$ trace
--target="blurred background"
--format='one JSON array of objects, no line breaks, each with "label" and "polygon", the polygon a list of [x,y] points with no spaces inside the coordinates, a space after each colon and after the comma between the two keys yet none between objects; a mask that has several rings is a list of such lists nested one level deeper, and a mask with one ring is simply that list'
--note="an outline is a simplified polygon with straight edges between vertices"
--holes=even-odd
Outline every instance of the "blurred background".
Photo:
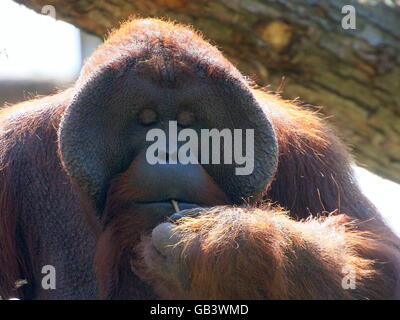
[{"label": "blurred background", "polygon": [[[39,14],[10,0],[0,0],[0,106],[11,104],[31,98],[37,95],[45,95],[67,87],[76,80],[83,62],[102,41],[99,37],[88,34],[65,22],[57,21],[51,17]],[[363,192],[380,210],[388,222],[396,232],[400,234],[400,208],[397,197],[400,196],[400,185],[380,177],[360,167],[355,166],[355,171]]]},{"label": "blurred background", "polygon": [[84,59],[103,41],[99,38],[88,34],[67,23],[53,19],[52,17],[38,14],[10,0],[1,0],[0,5],[0,106],[26,100],[38,94],[44,95],[56,92],[56,90],[65,88],[76,80]]}]

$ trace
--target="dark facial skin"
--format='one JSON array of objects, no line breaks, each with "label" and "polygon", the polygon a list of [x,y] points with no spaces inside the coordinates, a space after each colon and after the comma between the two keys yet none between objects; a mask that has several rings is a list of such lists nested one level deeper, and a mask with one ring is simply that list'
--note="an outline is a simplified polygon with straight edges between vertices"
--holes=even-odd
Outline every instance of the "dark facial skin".
[{"label": "dark facial skin", "polygon": [[[200,179],[203,174],[225,192],[227,200],[223,203],[242,203],[244,199],[255,197],[263,191],[270,180],[276,167],[276,143],[271,124],[250,93],[238,93],[243,84],[235,79],[223,85],[219,79],[208,78],[200,71],[194,76],[185,74],[190,66],[183,68],[183,79],[166,79],[162,81],[156,81],[149,75],[142,77],[143,69],[148,69],[151,76],[152,70],[162,67],[141,63],[136,71],[129,70],[117,74],[107,69],[91,82],[87,83],[82,91],[101,92],[100,96],[96,93],[90,95],[78,94],[61,124],[60,144],[64,162],[71,175],[91,194],[99,210],[103,208],[108,185],[113,177],[126,170],[133,163],[141,159],[152,142],[146,141],[146,135],[150,129],[161,129],[168,134],[169,121],[178,121],[178,131],[184,128],[194,129],[200,137],[200,129],[255,129],[255,151],[266,156],[266,161],[257,160],[256,155],[254,174],[247,176],[236,176],[234,170],[237,165],[221,164],[199,164],[200,168],[190,170],[197,170],[196,177]],[[71,138],[70,130],[75,130],[81,123],[86,125],[82,135],[87,139]],[[166,168],[158,178],[166,186],[170,185],[168,175],[173,175]],[[83,151],[93,155],[83,163],[77,159]],[[172,71],[180,75],[179,62]],[[151,172],[158,169],[149,167],[144,170]],[[87,105],[83,113],[81,105]],[[170,170],[183,170],[176,167]],[[169,201],[168,197],[160,200]],[[113,92],[112,96],[105,91]],[[190,199],[180,199],[184,202]]]}]

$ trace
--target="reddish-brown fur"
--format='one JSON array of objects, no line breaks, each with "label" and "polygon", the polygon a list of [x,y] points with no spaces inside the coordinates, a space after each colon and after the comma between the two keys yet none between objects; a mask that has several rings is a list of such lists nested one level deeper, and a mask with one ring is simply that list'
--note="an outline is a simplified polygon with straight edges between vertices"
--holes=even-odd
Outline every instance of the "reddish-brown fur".
[{"label": "reddish-brown fur", "polygon": [[[174,229],[181,239],[175,255],[189,266],[191,277],[190,287],[182,288],[175,278],[154,268],[154,261],[163,262],[146,235],[156,226],[147,221],[133,218],[129,208],[129,190],[123,190],[129,178],[129,170],[114,180],[110,187],[104,218],[106,222],[104,230],[95,221],[92,206],[71,183],[63,172],[57,142],[57,133],[61,117],[73,94],[94,70],[101,67],[112,55],[131,54],[132,33],[139,37],[145,27],[164,34],[166,45],[179,52],[179,48],[197,45],[198,54],[214,57],[216,65],[208,70],[210,74],[219,69],[227,70],[236,76],[238,72],[217,50],[188,28],[156,20],[144,23],[138,19],[126,24],[109,38],[93,55],[83,69],[80,79],[74,87],[56,95],[35,100],[4,109],[0,113],[0,296],[35,297],[35,288],[31,286],[38,264],[32,251],[34,242],[20,218],[24,203],[23,184],[36,181],[24,181],[24,173],[12,163],[20,157],[19,148],[31,145],[32,156],[45,171],[56,173],[61,185],[60,190],[52,190],[53,195],[74,202],[72,206],[79,212],[85,212],[98,237],[95,264],[99,289],[101,298],[129,297],[196,298],[220,299],[241,298],[267,299],[400,298],[399,278],[400,254],[399,240],[384,223],[380,215],[361,193],[352,175],[348,152],[315,113],[260,90],[252,90],[274,127],[280,149],[278,170],[271,185],[265,190],[264,201],[249,209],[225,207],[215,208],[199,217],[182,219]],[[341,287],[342,269],[346,265],[352,267],[357,274],[357,291],[345,290]],[[19,279],[28,279],[29,285],[16,290],[15,283]],[[144,70],[148,75],[156,77],[156,70]],[[131,268],[144,280],[132,276]],[[46,201],[39,197],[29,201]]]},{"label": "reddish-brown fur", "polygon": [[[142,276],[153,282],[161,296],[172,298],[189,299],[245,299],[250,297],[254,299],[352,299],[359,298],[378,299],[391,297],[393,284],[393,279],[380,272],[373,261],[362,257],[362,253],[379,249],[378,245],[371,234],[358,232],[346,217],[340,216],[331,217],[326,219],[297,222],[289,218],[286,213],[273,208],[248,210],[227,208],[222,207],[195,218],[183,218],[173,230],[180,235],[182,239],[176,254],[183,256],[182,261],[188,264],[192,276],[189,288],[182,288],[175,283],[176,279],[166,269],[165,274],[153,271],[154,263],[161,264],[158,254],[147,242],[142,250],[147,272]],[[351,268],[356,274],[356,291],[342,289],[343,267]]]}]

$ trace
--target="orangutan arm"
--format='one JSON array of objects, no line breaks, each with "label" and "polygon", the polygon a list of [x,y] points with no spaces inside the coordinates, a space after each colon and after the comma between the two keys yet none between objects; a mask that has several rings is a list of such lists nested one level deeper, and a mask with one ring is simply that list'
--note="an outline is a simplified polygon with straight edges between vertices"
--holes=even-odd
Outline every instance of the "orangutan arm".
[{"label": "orangutan arm", "polygon": [[377,242],[364,233],[358,232],[345,216],[332,216],[323,220],[311,220],[303,222],[294,221],[284,214],[273,209],[266,210],[219,207],[205,212],[195,217],[183,217],[174,223],[163,223],[153,230],[152,235],[141,244],[141,268],[136,268],[141,277],[153,285],[156,291],[162,298],[183,299],[370,299],[389,298],[394,285],[390,277],[380,274],[381,264],[362,257],[367,256],[376,249]]}]

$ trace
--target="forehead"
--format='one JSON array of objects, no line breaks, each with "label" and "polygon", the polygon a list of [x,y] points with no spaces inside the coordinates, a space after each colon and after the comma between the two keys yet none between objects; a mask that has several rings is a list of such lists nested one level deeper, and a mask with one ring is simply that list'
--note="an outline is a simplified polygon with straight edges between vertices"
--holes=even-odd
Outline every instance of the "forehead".
[{"label": "forehead", "polygon": [[200,78],[204,78],[204,73],[200,70],[196,70],[194,64],[190,63],[190,61],[183,61],[172,57],[154,55],[146,59],[137,62],[133,69],[133,71],[138,78],[145,80],[160,88],[183,88],[189,82],[191,82]]},{"label": "forehead", "polygon": [[163,108],[169,109],[183,105],[192,105],[201,106],[213,104],[220,105],[230,101],[232,97],[238,94],[230,79],[241,79],[240,75],[230,63],[226,65],[225,60],[219,57],[203,56],[201,60],[196,53],[184,51],[180,52],[156,45],[144,48],[125,58],[117,60],[113,66],[118,68],[116,81],[113,81],[113,87],[122,94],[117,98],[134,105],[146,106],[156,105]]},{"label": "forehead", "polygon": [[157,107],[157,109],[175,109],[175,107],[193,105],[197,102],[203,101],[204,97],[215,100],[211,91],[213,81],[203,73],[194,71],[189,65],[180,63],[165,61],[155,58],[141,61],[133,66],[126,67],[121,76],[112,81],[112,92],[119,93],[108,97],[116,104],[127,103],[132,106],[149,107]]}]

